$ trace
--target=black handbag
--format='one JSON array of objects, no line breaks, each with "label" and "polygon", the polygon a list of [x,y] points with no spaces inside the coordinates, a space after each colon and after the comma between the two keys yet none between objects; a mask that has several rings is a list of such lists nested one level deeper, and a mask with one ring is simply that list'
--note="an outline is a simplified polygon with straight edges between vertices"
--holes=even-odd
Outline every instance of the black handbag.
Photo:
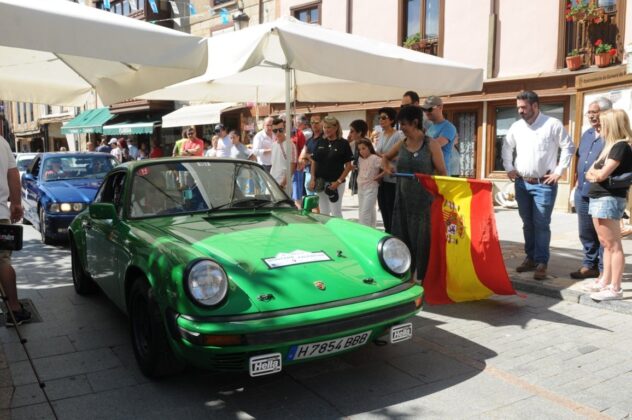
[{"label": "black handbag", "polygon": [[16,251],[22,249],[23,235],[23,229],[22,225],[0,224],[0,250],[5,250]]},{"label": "black handbag", "polygon": [[623,174],[615,176],[610,176],[607,180],[608,184],[608,188],[617,189],[629,188],[632,183],[632,172],[628,172]]}]

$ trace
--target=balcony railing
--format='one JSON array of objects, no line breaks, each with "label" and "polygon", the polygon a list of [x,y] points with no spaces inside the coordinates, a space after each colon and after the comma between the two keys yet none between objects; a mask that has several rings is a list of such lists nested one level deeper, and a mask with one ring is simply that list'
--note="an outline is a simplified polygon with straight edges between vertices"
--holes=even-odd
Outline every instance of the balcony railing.
[{"label": "balcony railing", "polygon": [[426,39],[421,39],[417,41],[411,42],[405,42],[403,47],[407,48],[424,53],[437,56],[438,54],[438,50],[439,38],[428,38]]}]

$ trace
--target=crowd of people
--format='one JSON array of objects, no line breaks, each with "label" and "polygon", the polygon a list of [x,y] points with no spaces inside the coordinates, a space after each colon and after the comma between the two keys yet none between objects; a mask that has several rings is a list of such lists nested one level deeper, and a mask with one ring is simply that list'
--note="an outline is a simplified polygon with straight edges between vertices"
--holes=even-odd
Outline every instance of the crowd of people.
[{"label": "crowd of people", "polygon": [[[283,187],[292,186],[292,197],[299,206],[303,196],[318,195],[320,207],[314,210],[335,217],[342,217],[342,198],[347,187],[358,196],[360,223],[375,228],[377,208],[381,213],[385,231],[403,240],[411,251],[413,276],[418,280],[424,278],[429,256],[431,195],[414,178],[398,175],[417,173],[440,175],[458,174],[458,135],[455,126],[444,118],[442,98],[430,95],[422,104],[416,92],[405,92],[399,112],[389,107],[378,110],[379,126],[369,138],[369,125],[361,119],[349,123],[347,139],[343,138],[343,127],[335,116],[299,115],[293,120],[288,147],[285,116],[265,118],[262,130],[242,142],[239,132],[218,124],[211,140],[198,139],[195,127],[186,127],[173,149],[172,156],[204,156],[256,160]],[[533,271],[535,280],[545,280],[550,257],[551,217],[557,194],[558,182],[575,155],[576,161],[574,202],[578,218],[578,234],[583,247],[582,267],[569,275],[576,279],[595,278],[585,288],[596,301],[621,299],[623,295],[621,284],[625,261],[622,248],[620,223],[626,209],[628,192],[632,177],[632,130],[627,112],[614,108],[607,98],[599,98],[588,105],[587,117],[591,127],[582,134],[577,148],[561,122],[540,112],[538,95],[530,90],[518,93],[516,103],[520,119],[512,124],[503,143],[502,160],[509,179],[515,183],[515,196],[523,226],[525,259],[517,268],[518,273]],[[16,223],[22,215],[19,179],[16,164],[7,142],[1,139],[0,171],[7,176],[0,178],[0,223]],[[88,143],[88,150],[112,154],[120,161],[162,157],[162,151],[156,139],[152,139],[150,151],[142,144],[123,138],[103,139],[98,147]],[[0,276],[8,307],[13,316],[6,319],[9,326],[30,321],[30,313],[19,304],[10,251],[2,250],[0,254]]]}]

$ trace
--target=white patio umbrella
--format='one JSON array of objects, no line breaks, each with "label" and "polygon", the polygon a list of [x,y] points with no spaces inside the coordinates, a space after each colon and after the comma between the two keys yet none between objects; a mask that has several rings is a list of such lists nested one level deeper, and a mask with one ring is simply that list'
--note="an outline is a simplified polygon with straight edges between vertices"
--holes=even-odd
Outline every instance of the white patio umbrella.
[{"label": "white patio umbrella", "polygon": [[[209,38],[208,45],[210,59],[205,75],[141,96],[148,99],[183,100],[207,102],[240,101],[285,102],[288,111],[293,100],[316,102],[349,102],[376,101],[400,98],[405,91],[414,90],[426,95],[443,95],[482,90],[483,71],[444,59],[359,36],[326,29],[320,26],[307,24],[287,16],[272,22]],[[286,136],[290,138],[290,124],[286,124]]]},{"label": "white patio umbrella", "polygon": [[207,64],[207,45],[204,39],[156,25],[63,0],[0,0],[0,99],[37,103],[67,105],[84,105],[94,88],[106,105],[197,76],[205,71]]},{"label": "white patio umbrella", "polygon": [[284,102],[292,86],[286,84],[286,74],[291,72],[290,83],[296,89],[292,99],[313,102],[349,102],[376,101],[400,98],[405,90],[415,90],[425,95],[444,95],[481,90],[484,71],[444,59],[385,43],[304,23],[292,18],[282,18],[270,23],[253,26],[240,31],[215,36],[208,39],[210,59],[205,75],[141,96],[144,98],[209,102],[258,100],[264,102]]}]

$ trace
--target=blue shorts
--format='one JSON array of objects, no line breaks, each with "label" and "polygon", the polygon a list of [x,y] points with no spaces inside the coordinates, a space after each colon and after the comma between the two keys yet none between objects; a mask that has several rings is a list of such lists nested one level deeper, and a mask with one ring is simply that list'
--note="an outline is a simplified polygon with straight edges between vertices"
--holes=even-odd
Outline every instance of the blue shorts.
[{"label": "blue shorts", "polygon": [[620,220],[624,213],[626,206],[626,199],[621,197],[607,196],[608,197],[590,198],[588,212],[593,218]]}]

